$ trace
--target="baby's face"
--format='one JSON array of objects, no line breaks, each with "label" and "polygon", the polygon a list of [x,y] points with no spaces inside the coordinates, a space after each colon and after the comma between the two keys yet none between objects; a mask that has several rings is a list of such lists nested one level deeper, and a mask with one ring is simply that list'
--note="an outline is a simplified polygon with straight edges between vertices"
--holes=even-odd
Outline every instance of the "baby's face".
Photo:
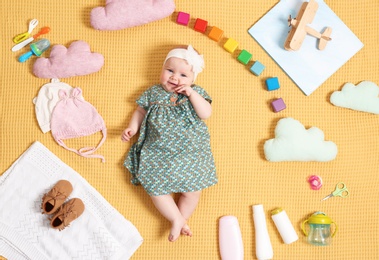
[{"label": "baby's face", "polygon": [[160,82],[166,91],[171,92],[175,92],[176,87],[185,86],[189,86],[193,83],[194,79],[194,74],[192,70],[192,66],[188,64],[186,60],[180,58],[172,57],[167,60],[162,69],[160,78]]}]

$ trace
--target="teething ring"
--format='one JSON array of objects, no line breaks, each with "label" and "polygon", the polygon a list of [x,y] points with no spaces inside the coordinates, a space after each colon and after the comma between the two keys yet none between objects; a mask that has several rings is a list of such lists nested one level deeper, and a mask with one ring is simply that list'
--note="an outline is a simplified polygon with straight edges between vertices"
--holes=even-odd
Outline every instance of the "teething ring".
[{"label": "teething ring", "polygon": [[311,175],[308,179],[308,181],[310,185],[311,189],[315,190],[319,190],[322,186],[322,181],[321,177],[320,177],[316,175]]}]

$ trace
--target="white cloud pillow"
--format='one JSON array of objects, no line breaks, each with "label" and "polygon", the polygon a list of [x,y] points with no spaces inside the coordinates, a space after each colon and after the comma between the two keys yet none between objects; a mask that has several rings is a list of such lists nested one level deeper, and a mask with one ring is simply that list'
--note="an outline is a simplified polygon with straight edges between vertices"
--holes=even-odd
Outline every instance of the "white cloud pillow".
[{"label": "white cloud pillow", "polygon": [[331,103],[336,106],[347,108],[359,111],[372,113],[375,114],[379,114],[379,87],[374,83],[370,81],[363,81],[356,86],[351,83],[346,83],[343,87],[341,91],[336,91],[331,95],[330,100]]},{"label": "white cloud pillow", "polygon": [[333,160],[336,157],[338,149],[335,143],[331,141],[324,141],[324,135],[323,131],[316,127],[312,127],[307,130],[305,128],[300,122],[292,118],[284,118],[279,120],[275,129],[275,138],[267,140],[264,145],[264,151],[266,159],[273,162],[288,161],[317,161],[324,162]]}]

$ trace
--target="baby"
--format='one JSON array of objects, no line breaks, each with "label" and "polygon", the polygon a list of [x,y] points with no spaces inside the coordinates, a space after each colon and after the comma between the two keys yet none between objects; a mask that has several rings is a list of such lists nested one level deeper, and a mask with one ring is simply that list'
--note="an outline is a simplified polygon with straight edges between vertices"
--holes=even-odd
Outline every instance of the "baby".
[{"label": "baby", "polygon": [[[160,77],[160,83],[151,87],[141,95],[137,101],[138,106],[133,115],[127,128],[123,131],[121,139],[125,142],[129,141],[139,130],[140,134],[138,140],[131,148],[125,160],[124,165],[132,175],[132,184],[141,184],[145,190],[150,196],[154,205],[163,216],[172,223],[168,240],[172,242],[178,239],[180,235],[192,236],[192,232],[187,222],[198,204],[202,190],[217,183],[217,179],[214,161],[210,145],[210,136],[206,125],[203,120],[209,118],[212,112],[211,103],[211,97],[199,86],[193,84],[197,76],[202,70],[204,66],[203,57],[190,45],[173,49],[168,53],[164,62]],[[180,193],[177,203],[173,197],[174,193]]]}]

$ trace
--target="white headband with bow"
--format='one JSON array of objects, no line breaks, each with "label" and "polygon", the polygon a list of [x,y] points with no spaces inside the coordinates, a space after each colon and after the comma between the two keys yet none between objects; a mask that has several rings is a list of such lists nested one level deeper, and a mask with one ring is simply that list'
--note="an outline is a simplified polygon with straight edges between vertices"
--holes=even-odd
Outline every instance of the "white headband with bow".
[{"label": "white headband with bow", "polygon": [[166,57],[164,61],[164,65],[168,59],[172,57],[180,58],[185,60],[189,63],[188,64],[192,66],[192,70],[194,73],[194,80],[195,80],[198,74],[203,70],[204,66],[204,62],[203,55],[199,55],[190,44],[187,49],[179,48],[174,49],[169,52]]}]

